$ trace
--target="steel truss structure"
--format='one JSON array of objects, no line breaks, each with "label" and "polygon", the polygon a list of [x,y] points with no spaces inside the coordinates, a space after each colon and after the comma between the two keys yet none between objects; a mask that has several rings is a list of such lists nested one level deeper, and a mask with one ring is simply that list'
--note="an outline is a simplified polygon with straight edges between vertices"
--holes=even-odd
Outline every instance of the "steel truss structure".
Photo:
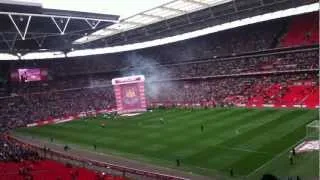
[{"label": "steel truss structure", "polygon": [[118,23],[114,24],[103,29],[97,31],[89,35],[76,40],[73,44],[82,44],[103,38],[133,29],[143,27],[157,22],[164,21],[168,19],[187,14],[204,9],[210,7],[215,6],[233,1],[234,0],[174,0],[167,3],[140,13],[122,20]]},{"label": "steel truss structure", "polygon": [[[95,30],[102,22],[111,23],[118,23],[118,16],[114,16],[110,18],[103,18],[103,16],[92,17],[80,16],[65,15],[47,14],[26,13],[16,12],[0,12],[0,15],[4,17],[7,16],[10,20],[10,21],[16,32],[0,32],[0,40],[4,42],[8,47],[9,51],[12,51],[14,48],[17,40],[27,40],[27,34],[29,35],[28,38],[34,40],[37,44],[39,48],[41,48],[46,38],[50,36],[65,35],[66,31],[69,26],[69,22],[73,20],[82,21],[89,26],[87,29]],[[52,23],[56,26],[57,33],[46,33],[48,32],[39,33],[29,32],[30,26],[32,21],[39,17],[47,19],[47,23]],[[27,20],[23,21],[23,25],[18,26],[20,22],[16,19],[22,18]],[[44,28],[47,24],[43,24]],[[6,37],[10,34],[10,38]],[[58,23],[61,21],[62,23]],[[71,14],[73,13],[68,13]]]}]

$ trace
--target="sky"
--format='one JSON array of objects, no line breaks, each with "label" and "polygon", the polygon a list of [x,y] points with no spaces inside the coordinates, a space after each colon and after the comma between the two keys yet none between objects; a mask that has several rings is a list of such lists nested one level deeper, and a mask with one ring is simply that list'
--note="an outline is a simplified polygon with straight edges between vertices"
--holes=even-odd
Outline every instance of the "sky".
[{"label": "sky", "polygon": [[100,13],[105,14],[109,14],[120,15],[120,20],[130,16],[134,15],[138,13],[152,8],[166,3],[173,0],[15,0],[13,1],[32,2],[41,3],[43,8],[47,8],[67,10]]}]

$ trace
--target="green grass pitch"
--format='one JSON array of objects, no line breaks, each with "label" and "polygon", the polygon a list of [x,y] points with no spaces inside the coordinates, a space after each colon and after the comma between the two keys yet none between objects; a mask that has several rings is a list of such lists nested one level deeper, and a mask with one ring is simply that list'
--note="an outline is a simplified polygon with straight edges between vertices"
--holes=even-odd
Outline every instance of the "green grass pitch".
[{"label": "green grass pitch", "polygon": [[[89,118],[66,123],[41,127],[18,129],[16,132],[47,139],[54,138],[57,142],[69,144],[93,150],[93,144],[97,144],[97,150],[101,152],[112,153],[129,158],[136,159],[168,167],[174,167],[177,158],[181,159],[181,165],[180,169],[213,176],[218,174],[227,176],[231,167],[236,177],[253,177],[271,171],[280,176],[293,175],[299,175],[303,177],[316,177],[318,173],[317,168],[305,167],[319,165],[312,160],[317,154],[300,155],[297,165],[292,166],[288,165],[288,149],[305,137],[305,126],[310,122],[319,118],[317,110],[297,109],[277,109],[217,108],[215,109],[206,109],[186,110],[180,109],[156,110],[133,117],[123,117],[113,120],[101,116],[96,118]],[[105,123],[105,128],[100,127],[100,123]],[[201,132],[201,125],[205,127]]]}]

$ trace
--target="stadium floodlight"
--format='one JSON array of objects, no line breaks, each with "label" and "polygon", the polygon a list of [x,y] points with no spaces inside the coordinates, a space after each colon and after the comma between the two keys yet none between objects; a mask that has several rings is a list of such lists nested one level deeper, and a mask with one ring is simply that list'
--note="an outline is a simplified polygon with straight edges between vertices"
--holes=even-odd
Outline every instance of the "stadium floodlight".
[{"label": "stadium floodlight", "polygon": [[19,60],[19,57],[15,55],[7,53],[0,53],[0,59],[1,61],[6,60]]},{"label": "stadium floodlight", "polygon": [[22,60],[27,60],[44,59],[50,59],[61,58],[65,58],[66,56],[64,52],[58,51],[54,51],[56,52],[38,52],[28,53],[22,56],[21,57]]},{"label": "stadium floodlight", "polygon": [[318,2],[313,4],[288,9],[256,16],[222,24],[202,29],[173,36],[169,37],[162,38],[154,40],[137,43],[122,45],[118,46],[101,48],[80,50],[75,51],[67,53],[67,57],[85,56],[90,55],[103,54],[123,52],[128,51],[163,45],[176,42],[194,38],[210,34],[217,32],[247,25],[266,21],[296,15],[317,11],[319,10],[319,6]]}]

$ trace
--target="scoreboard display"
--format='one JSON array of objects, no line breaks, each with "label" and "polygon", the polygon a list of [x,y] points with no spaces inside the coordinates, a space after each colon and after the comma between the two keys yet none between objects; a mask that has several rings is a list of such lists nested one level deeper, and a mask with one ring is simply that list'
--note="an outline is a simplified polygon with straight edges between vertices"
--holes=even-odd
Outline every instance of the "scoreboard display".
[{"label": "scoreboard display", "polygon": [[48,71],[47,69],[39,68],[22,68],[20,69],[16,69],[12,71],[11,72],[10,77],[11,75],[11,80],[17,82],[25,82],[40,81],[47,80],[48,75]]},{"label": "scoreboard display", "polygon": [[144,81],[145,79],[143,75],[139,75],[137,76],[131,76],[119,78],[112,79],[112,83],[114,87],[114,91],[116,99],[117,109],[118,114],[130,113],[146,111],[146,101],[145,96]]}]

